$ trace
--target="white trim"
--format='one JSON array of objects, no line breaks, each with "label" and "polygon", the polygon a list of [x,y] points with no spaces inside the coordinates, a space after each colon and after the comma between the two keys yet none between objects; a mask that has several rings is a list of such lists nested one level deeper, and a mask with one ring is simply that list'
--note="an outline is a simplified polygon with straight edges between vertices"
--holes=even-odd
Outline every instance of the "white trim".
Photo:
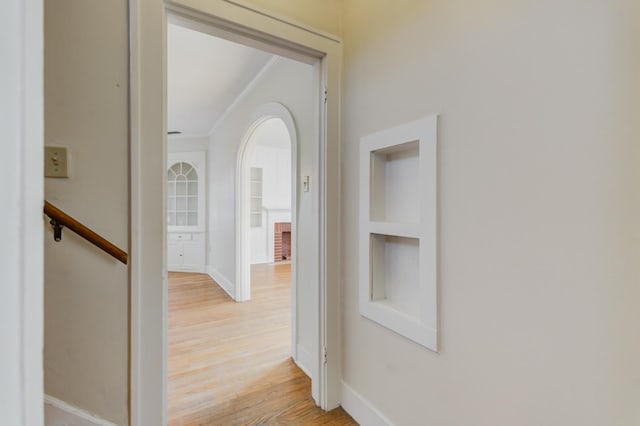
[{"label": "white trim", "polygon": [[130,251],[130,393],[129,422],[131,426],[166,425],[167,387],[167,335],[168,289],[166,263],[166,182],[165,175],[167,143],[166,102],[166,19],[162,2],[155,0],[129,0],[130,84]]},{"label": "white trim", "polygon": [[360,394],[354,390],[344,382],[342,382],[341,399],[341,404],[344,410],[357,422],[362,425],[369,426],[391,426],[394,424],[371,404],[371,403]]},{"label": "white trim", "polygon": [[231,103],[227,107],[220,117],[216,120],[211,129],[208,133],[207,137],[211,137],[220,124],[224,121],[229,114],[256,86],[279,59],[277,56],[272,56],[267,62]]},{"label": "white trim", "polygon": [[234,284],[225,276],[220,272],[211,266],[207,266],[207,272],[210,277],[229,295],[229,297],[235,300]]},{"label": "white trim", "polygon": [[117,426],[116,424],[101,418],[98,416],[83,409],[79,408],[57,398],[45,394],[44,399],[44,403],[65,413],[66,415],[64,419],[60,419],[65,423],[57,423],[55,419],[47,418],[47,425],[74,425],[77,423],[68,423],[70,415],[76,418],[73,420],[80,420],[91,423],[92,425],[99,426]]}]

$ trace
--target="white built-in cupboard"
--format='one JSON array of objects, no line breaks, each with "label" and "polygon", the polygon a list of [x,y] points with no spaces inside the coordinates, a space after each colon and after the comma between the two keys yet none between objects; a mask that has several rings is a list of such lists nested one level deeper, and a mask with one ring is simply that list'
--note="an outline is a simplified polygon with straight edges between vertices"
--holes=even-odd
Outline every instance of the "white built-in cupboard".
[{"label": "white built-in cupboard", "polygon": [[168,271],[198,272],[205,272],[205,256],[206,224],[205,210],[206,157],[204,152],[168,153],[167,178],[167,265]]}]

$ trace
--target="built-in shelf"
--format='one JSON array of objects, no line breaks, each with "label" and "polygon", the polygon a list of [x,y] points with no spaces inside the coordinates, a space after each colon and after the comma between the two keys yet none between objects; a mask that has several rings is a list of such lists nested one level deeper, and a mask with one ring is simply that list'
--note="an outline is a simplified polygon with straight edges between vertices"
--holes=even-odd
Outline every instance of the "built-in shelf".
[{"label": "built-in shelf", "polygon": [[436,163],[437,116],[433,116],[361,138],[360,177],[361,200],[360,245],[360,314],[432,350],[437,351],[437,279]]},{"label": "built-in shelf", "polygon": [[[370,217],[372,221],[406,223],[419,223],[419,197],[414,195],[419,193],[420,186],[419,177],[419,144],[417,140],[375,150],[370,152],[371,164],[371,186],[376,189],[371,193],[370,204]],[[412,193],[414,196],[407,196]]]},{"label": "built-in shelf", "polygon": [[416,296],[419,292],[419,239],[378,234],[371,234],[371,301],[376,302],[383,302],[411,317],[418,318],[420,309],[419,300]]}]

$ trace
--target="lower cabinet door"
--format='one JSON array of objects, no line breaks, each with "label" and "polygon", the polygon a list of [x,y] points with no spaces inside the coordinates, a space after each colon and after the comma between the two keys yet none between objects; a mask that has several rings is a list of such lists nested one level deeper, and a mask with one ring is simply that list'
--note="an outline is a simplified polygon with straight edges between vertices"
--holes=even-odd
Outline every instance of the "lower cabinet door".
[{"label": "lower cabinet door", "polygon": [[183,266],[183,257],[182,242],[176,242],[174,243],[169,243],[167,246],[167,270],[172,271],[181,270]]}]

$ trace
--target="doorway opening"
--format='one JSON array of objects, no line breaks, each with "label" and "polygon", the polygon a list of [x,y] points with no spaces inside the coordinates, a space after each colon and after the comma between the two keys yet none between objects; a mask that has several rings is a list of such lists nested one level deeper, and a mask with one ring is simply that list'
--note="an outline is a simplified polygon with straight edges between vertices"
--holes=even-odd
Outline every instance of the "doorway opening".
[{"label": "doorway opening", "polygon": [[[294,119],[290,112],[284,105],[277,103],[267,103],[259,107],[251,116],[259,118],[250,123],[244,135],[238,152],[236,181],[237,199],[236,208],[238,219],[236,242],[237,287],[236,300],[249,300],[251,296],[251,264],[291,261],[292,269],[292,306],[295,307],[296,267],[298,262],[297,249],[298,188],[297,184],[298,164],[297,134]],[[287,233],[289,238],[289,245],[285,247],[283,243]],[[295,308],[292,323],[295,324]]]},{"label": "doorway opening", "polygon": [[[320,187],[309,186],[309,182],[319,182],[320,147],[318,111],[319,61],[301,62],[210,34],[205,26],[181,19],[170,19],[167,33],[168,55],[168,142],[167,185],[168,257],[168,415],[169,423],[226,419],[235,425],[234,413],[248,408],[256,392],[272,393],[278,387],[307,381],[308,385],[292,397],[302,399],[310,411],[318,410],[320,370],[320,217],[318,210]],[[184,260],[188,247],[205,254],[203,264]],[[284,410],[301,402],[282,399],[283,407],[263,407],[264,413]],[[197,230],[181,229],[183,218],[187,226],[198,211]],[[199,152],[205,159],[203,164],[192,159]],[[303,287],[297,285],[302,274],[305,278]],[[305,239],[302,245],[298,238],[298,229]],[[186,188],[178,188],[186,179]],[[196,190],[205,192],[195,197]]]},{"label": "doorway opening", "polygon": [[[247,221],[244,216],[248,214],[249,232],[240,232],[246,239],[237,243],[241,248],[248,246],[249,265],[295,263],[293,259],[294,251],[291,242],[291,233],[295,226],[292,222],[296,218],[292,214],[293,196],[295,189],[295,182],[291,179],[295,174],[291,132],[296,129],[289,129],[281,118],[267,116],[261,118],[246,137],[246,146],[239,149],[239,178],[238,187],[243,189],[237,194],[240,205],[238,212],[240,217],[239,226],[246,226]],[[251,295],[251,287],[241,290],[240,295]],[[240,287],[251,283],[251,274],[249,270],[249,279],[240,283]],[[247,261],[247,256],[240,256],[235,262]],[[283,106],[282,113],[287,113],[291,122],[294,121]]]},{"label": "doorway opening", "polygon": [[[204,2],[187,7],[175,2],[150,2],[133,0],[131,11],[131,198],[131,317],[130,376],[131,422],[138,424],[166,424],[167,392],[172,387],[167,382],[167,320],[169,316],[166,258],[166,186],[162,172],[167,164],[166,142],[159,147],[158,142],[167,140],[168,125],[166,112],[170,104],[166,86],[167,62],[167,22],[261,49],[312,66],[313,76],[310,86],[314,99],[309,121],[302,123],[296,120],[296,128],[310,127],[313,133],[309,138],[300,130],[300,145],[317,153],[316,158],[309,160],[298,154],[300,168],[295,180],[300,188],[300,176],[310,176],[306,201],[312,201],[305,209],[312,211],[316,228],[313,232],[314,239],[304,240],[314,251],[309,257],[318,261],[317,269],[305,273],[306,297],[299,293],[297,300],[309,304],[299,309],[308,312],[312,320],[307,323],[309,334],[299,331],[297,338],[305,338],[304,347],[308,348],[312,377],[312,395],[322,408],[331,409],[340,405],[341,383],[340,329],[339,202],[340,196],[339,173],[339,118],[341,43],[337,37],[301,25],[252,7],[234,2]],[[216,155],[207,151],[208,182],[212,182],[215,170],[227,170],[225,190],[209,190],[206,242],[207,259],[215,257],[233,265],[223,271],[225,277],[231,293],[235,293],[235,243],[220,245],[219,240],[235,234],[236,228],[219,226],[230,217],[235,221],[236,209],[227,209],[215,215],[210,207],[222,200],[235,202],[233,172],[235,150],[227,149]],[[215,79],[228,68],[226,64],[218,69],[206,68],[208,75]],[[280,102],[290,108],[290,99],[273,96],[269,101]],[[208,275],[216,272],[215,265],[206,264]],[[300,261],[304,252],[299,246],[297,256]],[[220,141],[233,139],[220,134]]]}]

